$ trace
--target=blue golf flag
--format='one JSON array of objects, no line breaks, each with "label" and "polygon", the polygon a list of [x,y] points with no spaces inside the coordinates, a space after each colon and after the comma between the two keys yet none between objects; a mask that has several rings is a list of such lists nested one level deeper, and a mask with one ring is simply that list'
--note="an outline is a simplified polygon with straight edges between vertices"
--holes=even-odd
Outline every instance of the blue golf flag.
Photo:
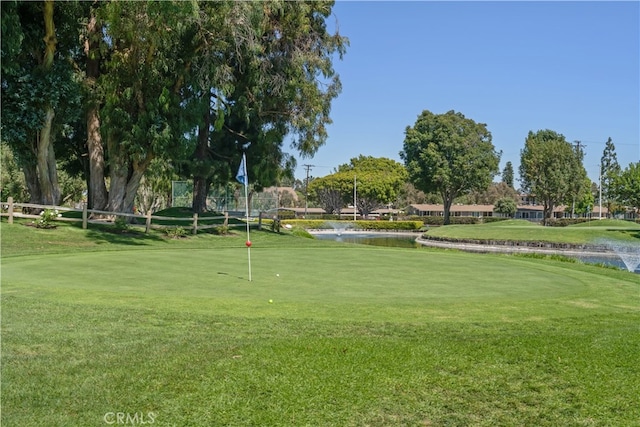
[{"label": "blue golf flag", "polygon": [[246,164],[246,155],[244,152],[242,158],[236,177],[237,181],[238,181],[244,185],[245,195],[246,220],[247,234],[247,239],[246,244],[248,252],[249,279],[250,283],[252,281],[251,270],[251,259],[250,252],[251,242],[250,237],[249,214],[249,210],[248,183],[248,176]]},{"label": "blue golf flag", "polygon": [[248,185],[248,179],[246,167],[246,157],[244,153],[243,152],[243,157],[236,176],[237,181],[238,181],[246,186]]}]

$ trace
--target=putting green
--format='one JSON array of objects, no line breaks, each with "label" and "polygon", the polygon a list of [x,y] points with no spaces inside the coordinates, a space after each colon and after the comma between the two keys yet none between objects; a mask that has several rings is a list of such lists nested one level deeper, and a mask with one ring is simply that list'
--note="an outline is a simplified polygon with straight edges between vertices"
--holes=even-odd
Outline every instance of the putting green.
[{"label": "putting green", "polygon": [[231,248],[204,250],[163,250],[104,252],[15,257],[3,260],[2,271],[3,292],[83,304],[135,307],[141,309],[199,312],[256,317],[304,318],[417,322],[452,319],[479,320],[514,320],[589,315],[599,310],[640,311],[640,277],[629,273],[576,264],[516,257],[417,250],[346,246],[321,248],[251,248],[252,282],[248,281],[247,249]]}]

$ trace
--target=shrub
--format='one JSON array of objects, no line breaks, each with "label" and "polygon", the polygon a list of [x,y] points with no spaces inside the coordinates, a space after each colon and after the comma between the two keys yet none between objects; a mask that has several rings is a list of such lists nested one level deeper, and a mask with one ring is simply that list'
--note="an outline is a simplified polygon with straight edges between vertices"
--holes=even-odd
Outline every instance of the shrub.
[{"label": "shrub", "polygon": [[457,217],[451,216],[450,219],[450,224],[454,224],[467,225],[477,224],[479,222],[480,218],[476,217],[469,217],[463,216]]},{"label": "shrub", "polygon": [[409,216],[405,216],[400,220],[407,221],[419,221],[424,223],[424,217],[417,215],[407,215]]},{"label": "shrub", "polygon": [[182,227],[178,226],[178,227],[169,228],[164,231],[166,232],[167,236],[173,239],[177,239],[182,238],[187,236],[187,234],[186,230]]},{"label": "shrub", "polygon": [[[379,231],[419,231],[423,226],[422,221],[389,221],[367,220],[359,220],[355,221],[332,221],[340,224],[351,225],[352,229]],[[333,229],[332,225],[327,221],[323,220],[283,220],[281,224],[289,224],[294,227],[308,229]]]},{"label": "shrub", "polygon": [[122,217],[117,217],[114,222],[114,224],[116,231],[124,233],[124,232],[128,231],[130,227],[128,223],[127,222],[126,218]]},{"label": "shrub", "polygon": [[503,217],[483,217],[482,220],[483,223],[492,223],[509,220],[513,218]]},{"label": "shrub", "polygon": [[370,230],[375,231],[382,230],[389,231],[387,230],[404,231],[416,231],[420,229],[424,224],[420,221],[373,221],[361,220],[355,222],[355,228],[357,229]]},{"label": "shrub", "polygon": [[559,219],[551,219],[548,223],[549,226],[560,227],[564,227],[581,223],[584,223],[590,221],[588,218],[563,218]]},{"label": "shrub", "polygon": [[335,214],[322,214],[320,217],[325,220],[340,220],[340,216]]},{"label": "shrub", "polygon": [[444,223],[444,217],[442,216],[423,216],[425,217],[421,217],[424,224],[429,225],[437,226],[445,224]]},{"label": "shrub", "polygon": [[213,228],[214,235],[215,234],[220,235],[225,235],[229,234],[229,227],[227,226],[221,225]]},{"label": "shrub", "polygon": [[46,209],[40,213],[40,219],[35,223],[37,228],[55,228],[55,225],[53,223],[55,219],[62,216],[57,210],[51,209]]}]

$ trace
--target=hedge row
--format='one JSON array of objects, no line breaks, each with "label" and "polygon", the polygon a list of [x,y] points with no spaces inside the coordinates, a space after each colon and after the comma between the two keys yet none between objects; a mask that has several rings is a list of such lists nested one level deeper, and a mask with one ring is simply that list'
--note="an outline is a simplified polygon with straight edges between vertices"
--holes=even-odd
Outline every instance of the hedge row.
[{"label": "hedge row", "polygon": [[335,228],[336,224],[356,230],[381,231],[419,231],[424,225],[422,221],[378,221],[374,220],[340,221],[312,220],[302,219],[300,220],[282,220],[281,224],[289,224],[295,227],[307,229],[325,229],[329,230]]},{"label": "hedge row", "polygon": [[[502,221],[509,219],[510,218],[498,217],[466,217],[450,216],[450,224],[477,224]],[[422,224],[428,225],[439,226],[444,225],[444,216],[415,216],[410,216],[405,218],[409,220],[424,222]]]}]

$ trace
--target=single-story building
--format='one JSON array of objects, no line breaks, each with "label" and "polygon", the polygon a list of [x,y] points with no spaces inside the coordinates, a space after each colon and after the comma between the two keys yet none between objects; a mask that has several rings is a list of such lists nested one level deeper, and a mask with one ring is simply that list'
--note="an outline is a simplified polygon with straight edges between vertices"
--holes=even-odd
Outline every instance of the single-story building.
[{"label": "single-story building", "polygon": [[[455,217],[505,217],[505,215],[493,211],[495,205],[469,205],[457,204],[450,207],[450,216]],[[410,215],[427,216],[444,216],[444,205],[440,204],[413,204],[406,208],[406,213]],[[532,221],[542,221],[544,208],[542,205],[526,204],[517,205],[517,211],[514,218],[519,219],[524,219]],[[566,211],[566,206],[556,206],[553,210],[552,217],[556,219],[567,218],[571,217],[571,213]],[[589,215],[584,215],[582,217],[599,218],[600,209],[597,205]],[[606,218],[608,213],[606,207],[602,207],[602,218]]]},{"label": "single-story building", "polygon": [[[463,217],[478,217],[499,216],[499,214],[493,213],[494,205],[469,205],[457,204],[450,207],[450,216]],[[405,210],[408,215],[427,216],[444,216],[444,205],[440,204],[413,204],[408,207]]]}]

